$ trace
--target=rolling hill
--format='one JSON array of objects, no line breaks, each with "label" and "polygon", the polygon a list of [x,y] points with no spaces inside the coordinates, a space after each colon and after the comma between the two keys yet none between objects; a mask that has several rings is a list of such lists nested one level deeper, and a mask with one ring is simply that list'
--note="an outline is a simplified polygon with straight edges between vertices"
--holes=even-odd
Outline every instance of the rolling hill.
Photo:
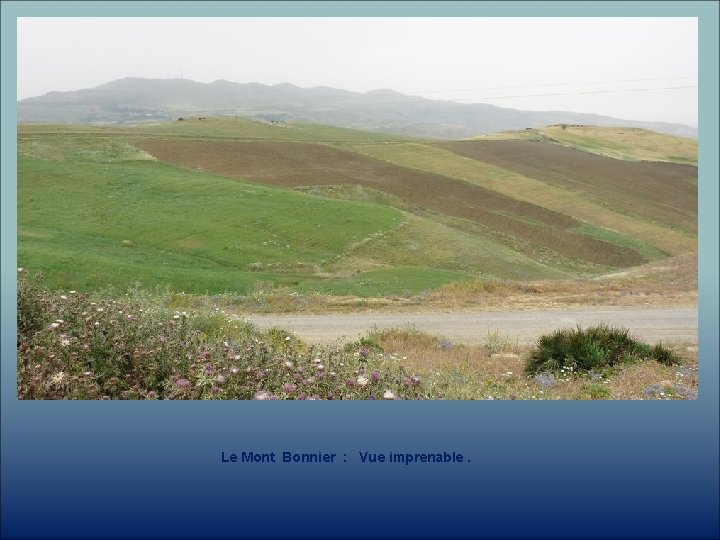
[{"label": "rolling hill", "polygon": [[638,161],[627,138],[615,143],[615,131],[596,128],[593,136],[607,147],[627,148],[624,160],[599,154],[596,143],[552,140],[548,137],[498,136],[501,140],[427,141],[320,125],[213,117],[137,126],[106,126],[31,124],[18,126],[18,265],[42,271],[52,286],[87,290],[138,285],[201,294],[248,294],[265,289],[364,296],[417,294],[448,283],[476,280],[507,280],[556,279],[595,276],[697,250],[697,169],[668,136],[665,147],[655,149],[657,161]]},{"label": "rolling hill", "polygon": [[302,88],[287,83],[270,86],[254,83],[237,83],[221,80],[206,84],[184,79],[156,79],[126,78],[107,83],[94,88],[65,92],[51,92],[45,95],[21,100],[17,105],[17,122],[108,123],[143,123],[173,120],[179,117],[227,115],[270,121],[316,123],[361,130],[437,139],[460,139],[488,133],[545,126],[551,124],[581,124],[607,126],[637,127],[687,137],[697,136],[697,130],[679,124],[630,121],[603,116],[562,111],[534,112],[499,107],[482,103],[466,104],[405,95],[391,90],[378,90],[360,93],[326,87]]}]

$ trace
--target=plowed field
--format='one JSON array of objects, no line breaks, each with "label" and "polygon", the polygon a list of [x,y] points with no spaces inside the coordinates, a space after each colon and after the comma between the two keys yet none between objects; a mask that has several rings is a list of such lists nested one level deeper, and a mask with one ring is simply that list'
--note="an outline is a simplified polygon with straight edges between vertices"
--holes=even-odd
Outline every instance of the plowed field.
[{"label": "plowed field", "polygon": [[608,158],[553,144],[534,141],[513,140],[507,141],[482,140],[432,143],[457,154],[501,167],[570,190],[587,194],[629,214],[682,228],[689,231],[697,231],[697,166],[660,162],[634,162]]},{"label": "plowed field", "polygon": [[403,199],[415,206],[455,217],[473,221],[526,242],[593,263],[618,267],[634,265],[645,261],[635,250],[585,236],[571,231],[581,223],[566,215],[506,196],[467,182],[386,163],[349,151],[318,144],[306,143],[155,139],[138,142],[137,146],[162,161],[211,173],[283,187],[348,184],[357,184],[380,190]]}]

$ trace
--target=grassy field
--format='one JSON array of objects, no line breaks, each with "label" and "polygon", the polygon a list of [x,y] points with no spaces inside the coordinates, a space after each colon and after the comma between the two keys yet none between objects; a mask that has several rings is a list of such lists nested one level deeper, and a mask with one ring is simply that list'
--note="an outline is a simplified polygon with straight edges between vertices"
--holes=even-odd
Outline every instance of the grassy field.
[{"label": "grassy field", "polygon": [[[18,397],[26,399],[695,399],[697,395],[697,349],[693,343],[658,347],[638,343],[597,371],[575,372],[570,353],[560,346],[561,358],[489,333],[482,346],[470,346],[405,328],[370,333],[357,342],[328,347],[314,347],[281,330],[259,331],[241,318],[249,312],[317,312],[363,310],[539,309],[581,305],[690,306],[697,303],[696,169],[689,165],[622,162],[548,142],[505,141],[552,146],[546,170],[523,153],[514,160],[509,148],[485,158],[461,142],[449,147],[396,137],[312,125],[263,123],[231,118],[211,118],[136,127],[34,125],[18,127],[18,267]],[[599,361],[604,345],[582,343],[576,348],[587,366]],[[639,180],[624,195],[617,173]],[[563,365],[553,372],[531,372],[533,358],[544,366]],[[565,150],[573,153],[572,159],[557,161]],[[36,271],[45,277],[38,283],[29,277]]]},{"label": "grassy field", "polygon": [[[274,124],[231,118],[207,118],[133,127],[34,125],[18,127],[18,264],[44,273],[49,286],[90,291],[138,285],[146,289],[201,294],[235,294],[250,297],[259,290],[281,294],[371,297],[428,295],[454,284],[461,289],[481,283],[587,278],[696,250],[696,235],[690,226],[683,232],[675,224],[614,210],[594,195],[502,166],[459,155],[454,151],[399,137],[305,124]],[[681,198],[669,187],[644,203],[650,208],[665,205],[673,216],[675,203],[689,212],[684,221],[692,221],[692,180],[682,168]],[[598,164],[593,181],[607,191],[620,189]],[[656,181],[668,184],[671,174],[661,163]],[[613,172],[616,160],[594,156]]]}]

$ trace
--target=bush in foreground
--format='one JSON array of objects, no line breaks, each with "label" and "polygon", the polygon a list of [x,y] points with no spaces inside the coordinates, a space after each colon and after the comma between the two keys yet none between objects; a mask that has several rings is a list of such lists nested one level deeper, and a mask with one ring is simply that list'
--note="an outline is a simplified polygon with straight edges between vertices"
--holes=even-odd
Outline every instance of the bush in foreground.
[{"label": "bush in foreground", "polygon": [[420,399],[429,397],[419,377],[360,344],[346,350],[314,349],[282,330],[259,331],[241,320],[233,320],[219,312],[173,313],[155,306],[146,299],[128,297],[121,300],[94,299],[72,291],[65,293],[44,291],[38,278],[29,278],[26,271],[20,271],[18,283],[17,391],[20,399],[362,399]]},{"label": "bush in foreground", "polygon": [[562,329],[541,337],[527,360],[526,371],[530,374],[549,372],[559,373],[562,369],[577,372],[600,371],[619,364],[650,360],[655,360],[666,365],[680,364],[679,357],[671,350],[660,344],[652,346],[639,341],[629,334],[629,330],[600,325],[583,329],[579,327],[575,329]]}]

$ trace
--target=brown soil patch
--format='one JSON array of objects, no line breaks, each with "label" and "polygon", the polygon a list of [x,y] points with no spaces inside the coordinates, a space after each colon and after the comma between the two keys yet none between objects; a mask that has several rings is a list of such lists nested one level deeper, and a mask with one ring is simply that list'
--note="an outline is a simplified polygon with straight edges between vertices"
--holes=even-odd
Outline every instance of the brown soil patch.
[{"label": "brown soil patch", "polygon": [[535,141],[513,140],[478,140],[432,143],[437,146],[460,155],[495,165],[567,189],[581,192],[614,205],[628,213],[683,228],[690,231],[697,231],[697,166],[660,162],[632,162],[609,158],[553,144]]},{"label": "brown soil patch", "polygon": [[580,223],[573,218],[463,181],[381,162],[354,152],[319,144],[263,141],[147,140],[136,145],[161,161],[235,178],[289,188],[318,185],[359,184],[397,196],[417,207],[472,221],[534,245],[544,247],[569,256],[605,266],[622,267],[640,264],[645,260],[634,250],[574,233],[571,229]]}]

